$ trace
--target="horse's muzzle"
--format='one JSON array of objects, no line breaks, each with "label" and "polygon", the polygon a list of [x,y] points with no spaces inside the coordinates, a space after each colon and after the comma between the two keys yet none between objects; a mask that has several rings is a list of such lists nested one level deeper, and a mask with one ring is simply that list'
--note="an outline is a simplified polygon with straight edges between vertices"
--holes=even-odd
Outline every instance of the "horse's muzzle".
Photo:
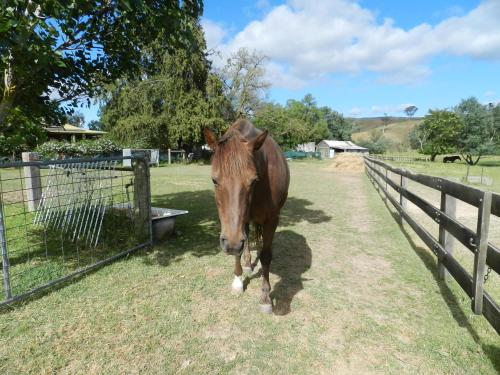
[{"label": "horse's muzzle", "polygon": [[241,255],[243,251],[245,244],[246,239],[242,239],[235,243],[231,243],[224,235],[221,235],[220,240],[220,244],[221,248],[226,254],[231,255]]}]

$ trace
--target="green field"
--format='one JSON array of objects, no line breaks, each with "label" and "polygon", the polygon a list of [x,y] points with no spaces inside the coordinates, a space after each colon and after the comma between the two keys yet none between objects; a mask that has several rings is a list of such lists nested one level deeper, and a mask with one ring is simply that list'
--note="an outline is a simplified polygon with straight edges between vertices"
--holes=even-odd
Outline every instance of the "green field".
[{"label": "green field", "polygon": [[259,314],[260,279],[258,270],[248,279],[246,292],[240,298],[230,294],[233,260],[218,250],[218,222],[208,166],[173,166],[152,169],[153,205],[190,210],[189,214],[178,220],[178,235],[148,251],[143,251],[41,295],[0,311],[0,374],[76,373],[241,374],[260,373],[303,374],[414,373],[429,374],[497,374],[500,370],[500,345],[498,336],[483,317],[472,314],[468,299],[453,280],[445,284],[437,279],[434,255],[408,234],[402,231],[364,173],[341,173],[332,169],[329,161],[291,162],[291,187],[275,240],[271,279],[274,315]]}]

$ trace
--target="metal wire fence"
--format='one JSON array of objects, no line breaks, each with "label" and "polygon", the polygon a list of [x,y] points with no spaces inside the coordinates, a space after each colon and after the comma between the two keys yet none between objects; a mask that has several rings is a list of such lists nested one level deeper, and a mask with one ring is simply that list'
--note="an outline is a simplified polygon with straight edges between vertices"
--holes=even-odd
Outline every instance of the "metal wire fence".
[{"label": "metal wire fence", "polygon": [[[147,160],[141,157],[81,159],[54,161],[32,161],[0,164],[0,245],[2,264],[2,280],[0,304],[11,302],[80,273],[88,271],[137,249],[151,244],[151,219],[149,169]],[[121,168],[123,159],[133,159],[132,168]]]}]

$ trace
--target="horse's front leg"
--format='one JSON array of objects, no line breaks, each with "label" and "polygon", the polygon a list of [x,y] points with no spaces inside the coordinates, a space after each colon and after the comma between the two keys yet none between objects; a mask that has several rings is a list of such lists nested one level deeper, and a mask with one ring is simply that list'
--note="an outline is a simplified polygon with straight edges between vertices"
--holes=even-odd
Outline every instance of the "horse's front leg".
[{"label": "horse's front leg", "polygon": [[246,239],[242,256],[243,258],[243,271],[246,273],[251,273],[253,269],[251,259],[250,238],[250,224],[246,224],[245,231],[246,229]]},{"label": "horse's front leg", "polygon": [[271,288],[269,280],[269,276],[270,266],[272,258],[272,245],[274,234],[276,230],[278,223],[278,219],[265,223],[263,229],[263,246],[262,250],[260,254],[260,260],[262,267],[262,292],[260,302],[260,308],[262,312],[267,313],[272,313],[272,302],[270,298],[270,294]]},{"label": "horse's front leg", "polygon": [[234,279],[232,285],[232,290],[233,294],[242,294],[243,292],[243,281],[242,272],[241,259],[241,255],[236,255],[235,258]]}]

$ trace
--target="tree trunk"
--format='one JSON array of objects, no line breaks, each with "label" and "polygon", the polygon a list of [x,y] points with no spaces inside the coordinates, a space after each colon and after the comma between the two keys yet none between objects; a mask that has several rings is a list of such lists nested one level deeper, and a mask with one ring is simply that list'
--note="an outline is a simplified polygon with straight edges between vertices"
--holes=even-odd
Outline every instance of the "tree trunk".
[{"label": "tree trunk", "polygon": [[12,108],[13,104],[13,101],[11,97],[4,97],[0,103],[0,126],[4,124],[5,119],[9,113]]},{"label": "tree trunk", "polygon": [[12,108],[15,89],[13,81],[13,77],[12,62],[13,60],[11,52],[9,50],[9,58],[7,62],[7,65],[4,71],[4,90],[2,98],[0,104],[0,125],[3,125],[5,119],[9,113]]},{"label": "tree trunk", "polygon": [[430,157],[431,162],[434,162],[437,155],[438,154],[431,154],[431,159]]}]

